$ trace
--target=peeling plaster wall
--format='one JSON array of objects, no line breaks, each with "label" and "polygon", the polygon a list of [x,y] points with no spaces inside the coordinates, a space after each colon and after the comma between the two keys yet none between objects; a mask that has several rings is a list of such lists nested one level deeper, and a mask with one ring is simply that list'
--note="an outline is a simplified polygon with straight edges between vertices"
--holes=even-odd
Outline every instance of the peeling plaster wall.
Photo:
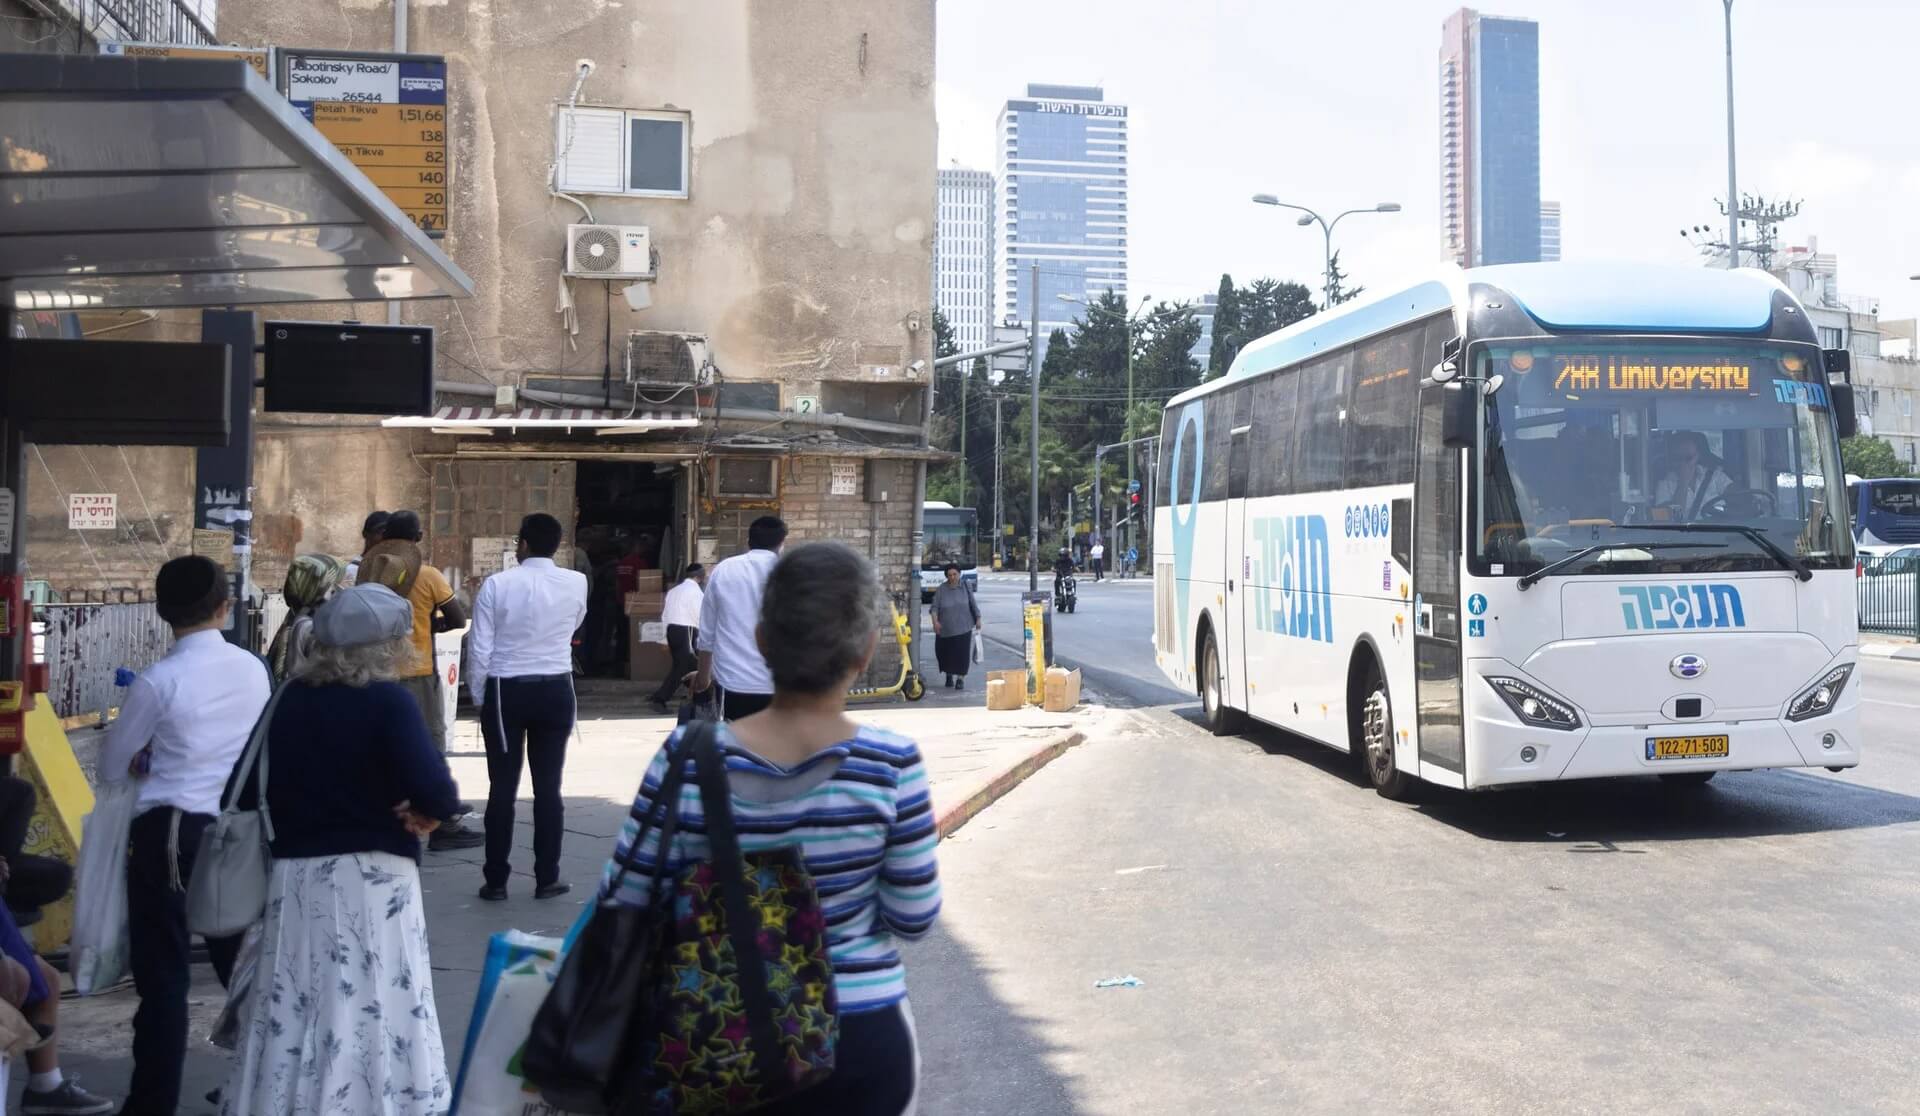
[{"label": "peeling plaster wall", "polygon": [[[935,190],[934,0],[411,0],[410,50],[447,56],[450,70],[451,216],[443,247],[475,281],[474,299],[401,304],[402,321],[436,326],[440,378],[506,384],[559,374],[600,380],[608,330],[661,329],[708,333],[715,362],[728,380],[779,380],[783,404],[828,382],[902,383],[911,360],[931,360],[932,243]],[[574,204],[547,195],[557,107],[568,95],[580,57],[597,63],[581,92],[581,105],[688,111],[691,116],[690,198],[681,200],[585,196],[597,223],[649,225],[660,262],[651,308],[637,313],[599,282],[574,281],[579,332],[569,339],[555,311],[566,225],[586,220]],[[426,507],[428,471],[415,454],[449,451],[453,440],[426,433],[256,415],[255,583],[275,590],[295,552],[358,553],[360,520],[372,508]],[[113,449],[46,451],[59,491],[121,491],[121,532],[71,533],[47,472],[30,460],[29,525],[33,573],[64,589],[150,585],[153,567],[190,546],[193,451],[128,449],[153,516],[145,516]],[[226,43],[384,51],[391,46],[391,0],[221,0],[218,33]],[[260,307],[260,317],[386,320],[381,304]],[[196,339],[197,315],[181,314],[118,336]]]}]

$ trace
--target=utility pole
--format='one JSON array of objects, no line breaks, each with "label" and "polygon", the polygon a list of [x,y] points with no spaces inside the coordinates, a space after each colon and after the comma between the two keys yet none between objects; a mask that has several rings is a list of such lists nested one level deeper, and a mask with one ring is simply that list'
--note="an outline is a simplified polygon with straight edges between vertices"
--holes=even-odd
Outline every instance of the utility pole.
[{"label": "utility pole", "polygon": [[1000,564],[1004,567],[1004,526],[1002,518],[1001,495],[1003,489],[1001,471],[1001,405],[1005,399],[996,392],[993,397],[995,420],[994,424],[993,503],[993,552],[1002,560]]},{"label": "utility pole", "polygon": [[[969,376],[964,366],[956,366],[961,376],[960,402],[961,406],[959,433],[960,474],[959,479],[959,507],[967,507],[966,497],[968,474],[970,466],[967,455],[967,440],[966,435],[968,402],[967,393]],[[972,549],[974,560],[977,560],[977,542]]]},{"label": "utility pole", "polygon": [[1725,11],[1727,92],[1727,165],[1728,187],[1727,207],[1729,224],[1729,256],[1728,265],[1730,269],[1738,267],[1740,245],[1739,222],[1740,203],[1736,182],[1733,67],[1733,43],[1731,35],[1731,13],[1734,0],[1723,0]]},{"label": "utility pole", "polygon": [[1029,583],[1029,592],[1037,592],[1040,533],[1039,504],[1040,362],[1037,342],[1038,324],[1038,263],[1030,265],[1029,282],[1029,331],[1028,366],[1030,382],[1030,456]]},{"label": "utility pole", "polygon": [[1104,534],[1102,522],[1101,475],[1103,471],[1103,458],[1107,447],[1096,445],[1093,474],[1093,506],[1092,523],[1095,536],[1100,537]]}]

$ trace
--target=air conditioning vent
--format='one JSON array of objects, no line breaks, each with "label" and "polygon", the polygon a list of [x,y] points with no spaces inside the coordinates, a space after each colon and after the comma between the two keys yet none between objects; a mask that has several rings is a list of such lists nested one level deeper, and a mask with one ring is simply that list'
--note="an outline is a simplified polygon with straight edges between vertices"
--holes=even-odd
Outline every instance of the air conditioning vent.
[{"label": "air conditioning vent", "polygon": [[697,386],[711,383],[713,367],[705,335],[672,331],[640,330],[628,333],[626,358],[627,382],[639,385]]},{"label": "air conditioning vent", "polygon": [[567,226],[567,247],[565,273],[568,277],[614,280],[637,280],[654,278],[649,229],[645,226],[623,226],[575,224]]}]

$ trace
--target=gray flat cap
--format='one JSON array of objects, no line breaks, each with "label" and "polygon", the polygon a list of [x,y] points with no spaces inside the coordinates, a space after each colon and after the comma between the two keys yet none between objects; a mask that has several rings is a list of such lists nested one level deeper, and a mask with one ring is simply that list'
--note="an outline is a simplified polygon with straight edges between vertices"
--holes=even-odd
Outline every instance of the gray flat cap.
[{"label": "gray flat cap", "polygon": [[354,647],[390,641],[410,636],[413,628],[413,611],[409,602],[384,585],[363,583],[339,592],[315,613],[313,635],[318,642],[335,647]]}]

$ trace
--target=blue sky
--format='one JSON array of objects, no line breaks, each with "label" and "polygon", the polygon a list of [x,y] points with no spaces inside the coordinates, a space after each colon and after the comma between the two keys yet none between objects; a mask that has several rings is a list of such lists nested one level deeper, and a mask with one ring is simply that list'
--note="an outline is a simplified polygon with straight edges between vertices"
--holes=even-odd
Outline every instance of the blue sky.
[{"label": "blue sky", "polygon": [[[995,114],[1030,81],[1105,84],[1108,99],[1130,105],[1131,262],[1134,295],[1187,296],[1213,287],[1224,270],[1243,282],[1263,274],[1315,282],[1322,252],[1319,230],[1295,227],[1291,214],[1248,203],[1260,191],[1327,212],[1397,200],[1403,213],[1349,217],[1335,233],[1345,267],[1361,283],[1383,284],[1438,260],[1437,64],[1440,24],[1458,5],[1410,0],[1304,3],[1297,0],[939,0],[937,77],[941,159],[992,170]],[[1920,195],[1920,125],[1911,78],[1920,49],[1920,5],[1890,0],[1735,0],[1737,161],[1741,190],[1803,199],[1802,216],[1784,226],[1782,240],[1838,254],[1842,295],[1877,296],[1886,319],[1920,314],[1920,213],[1906,200]],[[1505,0],[1482,10],[1541,23],[1542,197],[1563,203],[1565,257],[1692,263],[1699,258],[1678,234],[1683,225],[1723,223],[1712,200],[1725,192],[1724,52],[1721,0]]]}]

